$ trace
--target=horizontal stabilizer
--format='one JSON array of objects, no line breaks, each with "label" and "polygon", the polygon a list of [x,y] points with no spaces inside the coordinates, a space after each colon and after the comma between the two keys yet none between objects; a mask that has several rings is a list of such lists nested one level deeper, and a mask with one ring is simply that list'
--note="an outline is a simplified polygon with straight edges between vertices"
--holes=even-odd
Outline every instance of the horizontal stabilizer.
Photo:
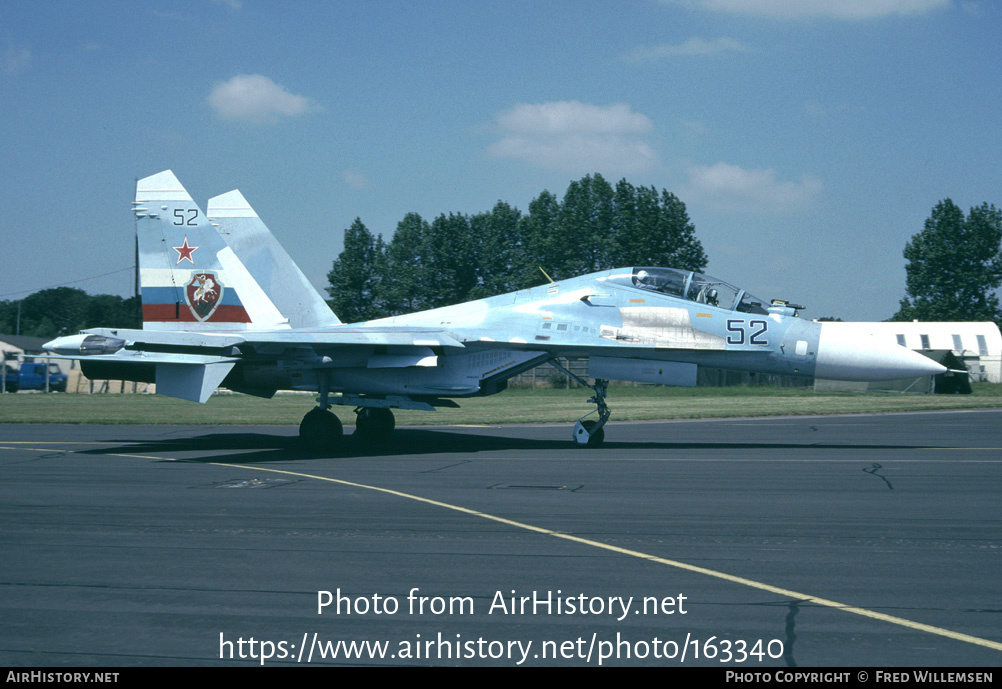
[{"label": "horizontal stabilizer", "polygon": [[238,334],[197,331],[161,331],[97,328],[83,331],[92,334],[116,338],[137,344],[166,346],[218,348],[238,346],[245,344],[260,345],[303,345],[314,346],[337,345],[359,345],[418,348],[430,354],[432,347],[442,347],[463,349],[464,345],[445,331],[425,328],[346,326],[335,326],[326,329],[294,331],[287,330],[265,331],[242,331]]},{"label": "horizontal stabilizer", "polygon": [[243,344],[246,340],[245,336],[231,334],[213,333],[201,331],[155,331],[145,330],[96,328],[84,331],[91,334],[117,338],[139,344],[151,344],[168,346],[218,348],[231,347]]},{"label": "horizontal stabilizer", "polygon": [[123,365],[176,364],[181,365],[205,365],[223,363],[236,363],[239,358],[209,355],[166,352],[120,350],[113,354],[69,357],[70,356],[46,356],[52,358],[62,359],[71,358],[82,361],[117,363]]}]

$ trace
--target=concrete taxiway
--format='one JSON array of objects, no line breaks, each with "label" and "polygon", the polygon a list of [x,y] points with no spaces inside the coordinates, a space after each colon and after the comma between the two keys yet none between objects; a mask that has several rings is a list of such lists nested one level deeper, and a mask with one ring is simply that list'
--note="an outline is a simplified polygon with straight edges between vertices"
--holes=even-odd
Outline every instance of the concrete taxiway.
[{"label": "concrete taxiway", "polygon": [[370,449],[348,441],[340,455],[319,458],[298,452],[292,427],[0,426],[0,664],[15,666],[229,665],[263,664],[572,665],[709,665],[735,668],[830,666],[997,666],[1002,660],[1002,586],[1002,410],[962,412],[609,424],[605,446],[594,450],[573,447],[568,425],[397,430],[393,444]]}]

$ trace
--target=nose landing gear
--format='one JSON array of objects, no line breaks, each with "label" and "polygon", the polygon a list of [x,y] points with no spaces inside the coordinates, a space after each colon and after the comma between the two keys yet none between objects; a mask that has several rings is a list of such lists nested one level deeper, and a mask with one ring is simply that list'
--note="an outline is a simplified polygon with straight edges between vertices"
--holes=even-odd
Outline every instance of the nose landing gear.
[{"label": "nose landing gear", "polygon": [[[573,437],[578,446],[598,447],[605,441],[604,426],[611,415],[611,411],[605,402],[608,380],[596,380],[594,386],[587,386],[596,393],[588,402],[596,403],[597,409],[578,420],[574,427]],[[591,419],[585,420],[588,416],[598,413],[598,420]]]},{"label": "nose landing gear", "polygon": [[[587,401],[596,404],[597,408],[577,421],[574,427],[572,437],[575,443],[580,447],[596,448],[604,442],[604,426],[611,415],[611,411],[605,401],[609,380],[596,379],[594,385],[590,385],[586,380],[573,373],[563,366],[554,358],[550,363],[576,382],[596,393]],[[593,414],[598,414],[598,419],[586,419]]]}]

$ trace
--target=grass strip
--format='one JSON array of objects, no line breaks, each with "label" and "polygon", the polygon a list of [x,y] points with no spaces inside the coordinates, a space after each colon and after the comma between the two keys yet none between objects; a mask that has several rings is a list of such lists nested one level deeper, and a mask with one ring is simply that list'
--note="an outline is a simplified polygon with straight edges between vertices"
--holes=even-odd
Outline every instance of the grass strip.
[{"label": "grass strip", "polygon": [[[809,389],[765,387],[679,388],[636,386],[614,386],[609,389],[608,402],[613,412],[613,421],[792,415],[895,412],[1002,407],[1002,384],[975,384],[973,395],[940,395],[877,393],[815,393]],[[270,400],[235,394],[217,394],[205,405],[155,395],[133,394],[103,394],[95,395],[22,393],[0,396],[0,423],[239,425],[298,425],[304,414],[314,406],[313,395],[281,394]],[[568,390],[544,389],[533,390],[515,389],[490,397],[458,400],[461,409],[440,409],[435,412],[395,410],[398,425],[437,425],[547,423],[571,422],[595,409],[587,400],[591,392],[581,388]],[[345,424],[355,423],[352,407],[333,408]]]}]

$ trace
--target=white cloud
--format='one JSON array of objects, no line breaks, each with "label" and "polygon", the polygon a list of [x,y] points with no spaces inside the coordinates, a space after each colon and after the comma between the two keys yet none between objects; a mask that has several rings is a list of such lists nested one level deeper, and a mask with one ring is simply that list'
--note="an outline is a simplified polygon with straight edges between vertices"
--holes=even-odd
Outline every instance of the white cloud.
[{"label": "white cloud", "polygon": [[503,137],[488,148],[489,155],[518,159],[533,165],[575,174],[598,172],[612,176],[648,171],[657,166],[659,158],[646,139],[653,132],[653,124],[647,116],[632,111],[628,105],[620,103],[607,106],[597,106],[572,100],[537,104],[519,104],[495,117]]},{"label": "white cloud", "polygon": [[682,43],[676,44],[663,44],[639,47],[624,56],[626,61],[638,63],[649,62],[676,57],[699,56],[712,55],[727,52],[747,52],[751,49],[744,43],[728,37],[722,37],[710,40],[706,40],[698,37],[693,37]]},{"label": "white cloud", "polygon": [[32,55],[28,48],[20,48],[10,44],[5,51],[3,59],[3,72],[7,75],[13,76],[26,70],[30,65]]},{"label": "white cloud", "polygon": [[710,166],[692,166],[686,170],[688,181],[681,193],[682,198],[707,205],[715,205],[727,210],[741,210],[759,213],[788,212],[810,205],[821,191],[822,185],[820,181],[808,175],[803,175],[799,181],[779,181],[773,169],[746,170],[736,165],[719,162]]},{"label": "white cloud", "polygon": [[277,121],[281,117],[291,117],[301,115],[315,108],[310,101],[302,96],[293,94],[263,75],[237,75],[228,81],[217,83],[208,97],[207,101],[220,117],[227,120],[242,120],[260,124]]},{"label": "white cloud", "polygon": [[921,14],[950,6],[950,0],[695,0],[697,4],[705,9],[743,14],[761,15],[779,18],[827,17],[841,19],[867,19],[893,15]]}]

